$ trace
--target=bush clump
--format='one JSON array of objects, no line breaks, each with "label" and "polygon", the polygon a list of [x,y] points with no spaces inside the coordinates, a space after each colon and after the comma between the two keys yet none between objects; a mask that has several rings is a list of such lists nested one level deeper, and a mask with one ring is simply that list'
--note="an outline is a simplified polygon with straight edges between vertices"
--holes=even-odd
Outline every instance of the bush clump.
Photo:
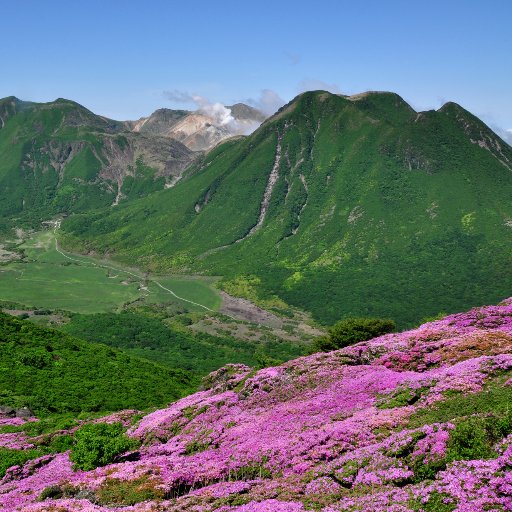
[{"label": "bush clump", "polygon": [[320,351],[327,352],[345,347],[362,341],[366,341],[375,337],[395,331],[396,325],[392,319],[366,318],[348,318],[340,321],[330,328],[328,334],[315,339],[313,343],[313,351],[316,352]]},{"label": "bush clump", "polygon": [[136,442],[125,435],[124,427],[120,423],[107,424],[103,423],[89,424],[83,426],[77,430],[74,436],[74,443],[71,451],[70,458],[74,464],[75,468],[88,471],[108,464],[112,462],[116,456],[132,449],[136,448]]}]

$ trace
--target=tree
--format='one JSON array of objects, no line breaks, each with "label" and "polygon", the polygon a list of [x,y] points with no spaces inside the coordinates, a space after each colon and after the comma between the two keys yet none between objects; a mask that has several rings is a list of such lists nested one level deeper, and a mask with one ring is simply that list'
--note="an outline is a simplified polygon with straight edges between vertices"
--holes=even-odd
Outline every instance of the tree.
[{"label": "tree", "polygon": [[385,334],[394,331],[396,326],[394,321],[390,319],[368,318],[348,318],[340,321],[330,328],[327,335],[315,339],[313,343],[313,352],[323,351],[327,352],[338,349]]}]

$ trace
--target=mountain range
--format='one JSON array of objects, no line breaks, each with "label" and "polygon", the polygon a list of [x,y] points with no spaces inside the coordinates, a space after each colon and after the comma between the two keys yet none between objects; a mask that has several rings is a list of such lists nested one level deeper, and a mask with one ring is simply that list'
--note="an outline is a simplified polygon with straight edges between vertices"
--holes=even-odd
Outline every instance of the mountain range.
[{"label": "mountain range", "polygon": [[0,101],[0,275],[5,293],[23,291],[19,299],[2,297],[0,317],[0,509],[16,512],[158,512],[362,512],[512,511],[512,298],[508,298],[512,284],[512,148],[478,118],[451,101],[436,110],[417,112],[395,93],[371,92],[350,96],[314,90],[299,95],[269,118],[247,105],[200,104],[198,111],[161,109],[138,121],[116,121],[95,114],[73,101],[25,102],[11,96]]},{"label": "mountain range", "polygon": [[164,109],[158,110],[149,117],[136,122],[111,120],[94,114],[82,106],[72,101],[60,99],[47,103],[24,102],[14,97],[0,99],[0,214],[2,218],[0,227],[4,232],[12,227],[14,218],[18,223],[30,222],[34,225],[57,214],[66,214],[115,205],[124,200],[139,197],[174,185],[181,177],[186,168],[205,151],[225,139],[252,129],[263,121],[262,113],[242,103],[223,108],[228,117],[224,126],[207,113]]},{"label": "mountain range", "polygon": [[222,141],[232,136],[249,134],[265,120],[264,114],[254,108],[242,103],[238,103],[231,106],[219,106],[222,112],[223,118],[219,119],[214,112],[208,112],[200,110],[193,112],[181,110],[159,109],[150,116],[127,124],[133,132],[165,136],[179,141],[193,151],[202,151],[209,150]]},{"label": "mountain range", "polygon": [[177,186],[110,208],[73,216],[63,224],[66,245],[73,250],[106,252],[126,262],[135,259],[150,270],[222,275],[224,290],[262,302],[277,297],[312,312],[319,322],[330,323],[343,316],[390,316],[402,326],[412,325],[426,316],[498,300],[507,294],[512,284],[510,245],[512,241],[512,148],[476,117],[455,103],[447,103],[437,110],[417,112],[395,93],[371,92],[353,96],[334,95],[324,91],[303,93],[268,119],[251,135],[223,142],[190,165]]}]

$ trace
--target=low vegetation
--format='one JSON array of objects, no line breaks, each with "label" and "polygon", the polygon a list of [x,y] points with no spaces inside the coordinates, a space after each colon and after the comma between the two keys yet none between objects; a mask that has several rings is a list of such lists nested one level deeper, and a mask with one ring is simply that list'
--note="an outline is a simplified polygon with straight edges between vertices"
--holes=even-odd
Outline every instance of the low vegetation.
[{"label": "low vegetation", "polygon": [[195,376],[182,370],[172,369],[126,354],[119,350],[102,345],[83,341],[55,330],[37,326],[26,320],[20,320],[0,312],[0,403],[17,407],[28,406],[37,414],[97,411],[112,411],[128,408],[144,409],[165,404],[192,391],[197,383]]},{"label": "low vegetation", "polygon": [[314,340],[312,350],[315,351],[322,351],[327,352],[338,349],[385,334],[392,332],[396,329],[396,325],[394,321],[389,319],[365,318],[348,318],[338,322],[330,328],[327,335],[319,337]]},{"label": "low vegetation", "polygon": [[[233,512],[257,511],[386,512],[390,510],[446,512],[468,508],[502,511],[510,509],[510,469],[512,453],[512,413],[510,409],[512,382],[512,298],[497,306],[490,306],[442,318],[411,331],[392,333],[334,352],[311,355],[257,372],[244,365],[229,365],[206,378],[203,390],[142,416],[115,414],[66,430],[73,439],[68,451],[26,463],[22,470],[14,468],[0,487],[0,504],[27,507],[60,507],[79,512],[89,502],[105,512],[117,506],[159,507],[172,512],[194,509],[208,511],[234,506]],[[11,461],[22,463],[23,453],[9,454]],[[12,442],[7,433],[0,433],[0,442]],[[488,343],[499,338],[500,345]]]},{"label": "low vegetation", "polygon": [[70,459],[74,464],[75,468],[87,471],[106,465],[114,461],[115,457],[136,447],[137,443],[133,439],[129,439],[125,434],[125,429],[121,423],[96,423],[94,424],[87,424],[79,428],[74,434],[74,439],[72,448],[70,454]]},{"label": "low vegetation", "polygon": [[133,355],[146,358],[172,367],[190,371],[202,376],[229,363],[242,363],[252,366],[276,364],[303,354],[308,346],[304,343],[290,342],[277,339],[262,342],[238,340],[230,336],[213,336],[198,332],[194,332],[180,324],[180,317],[170,318],[156,309],[140,309],[118,313],[106,313],[90,315],[73,315],[68,323],[61,327],[64,331],[81,338],[119,348]]}]

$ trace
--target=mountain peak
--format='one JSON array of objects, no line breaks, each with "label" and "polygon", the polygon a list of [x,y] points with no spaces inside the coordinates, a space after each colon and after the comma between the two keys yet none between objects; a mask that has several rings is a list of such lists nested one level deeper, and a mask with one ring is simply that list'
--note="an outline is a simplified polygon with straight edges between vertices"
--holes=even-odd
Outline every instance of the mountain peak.
[{"label": "mountain peak", "polygon": [[243,103],[237,103],[225,107],[231,111],[231,115],[236,119],[241,120],[254,120],[262,122],[265,120],[266,116],[259,110],[253,107]]}]

